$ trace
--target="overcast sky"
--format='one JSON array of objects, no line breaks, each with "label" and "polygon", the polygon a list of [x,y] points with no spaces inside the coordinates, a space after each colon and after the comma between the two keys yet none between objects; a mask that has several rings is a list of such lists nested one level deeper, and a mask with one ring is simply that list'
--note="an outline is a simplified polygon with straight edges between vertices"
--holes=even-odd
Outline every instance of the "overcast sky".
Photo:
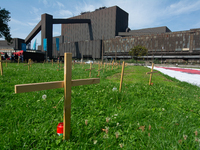
[{"label": "overcast sky", "polygon": [[[171,31],[178,31],[189,30],[193,28],[200,28],[200,16],[199,18],[200,10],[200,0],[0,0],[0,7],[4,8],[10,12],[11,20],[9,23],[11,30],[11,34],[13,38],[20,38],[25,39],[26,37],[40,20],[41,18],[41,14],[47,13],[53,15],[54,18],[67,18],[72,17],[78,15],[82,12],[89,11],[93,11],[98,8],[104,6],[109,7],[117,5],[128,13],[129,13],[129,28],[132,30],[146,28],[163,26],[167,26]],[[53,36],[61,35],[61,25],[53,25]],[[37,44],[41,44],[41,37],[40,32],[32,41],[32,46],[36,38],[37,40]]]}]

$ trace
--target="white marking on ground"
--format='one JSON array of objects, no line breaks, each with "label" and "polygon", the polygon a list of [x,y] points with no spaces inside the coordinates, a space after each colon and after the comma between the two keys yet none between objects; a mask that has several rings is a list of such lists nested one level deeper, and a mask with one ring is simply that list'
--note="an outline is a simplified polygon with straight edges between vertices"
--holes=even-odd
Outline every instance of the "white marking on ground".
[{"label": "white marking on ground", "polygon": [[[200,87],[200,75],[196,74],[191,74],[185,73],[178,71],[168,70],[170,69],[159,68],[155,66],[154,65],[154,69],[159,71],[162,72],[162,73],[174,78],[175,78],[180,81],[187,82],[191,84],[196,85]],[[147,67],[151,69],[151,66],[147,66]],[[195,70],[200,70],[198,69],[192,69]],[[170,67],[173,68],[177,68],[175,67]],[[184,68],[187,69],[189,68]]]}]

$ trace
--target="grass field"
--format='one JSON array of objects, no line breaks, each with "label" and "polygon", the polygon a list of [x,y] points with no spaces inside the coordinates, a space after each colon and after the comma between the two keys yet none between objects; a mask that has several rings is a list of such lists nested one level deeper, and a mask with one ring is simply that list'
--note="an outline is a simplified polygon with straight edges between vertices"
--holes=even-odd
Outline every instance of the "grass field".
[{"label": "grass field", "polygon": [[[196,149],[200,149],[200,88],[174,79],[159,73],[153,74],[153,86],[148,86],[149,75],[145,75],[150,69],[139,66],[130,66],[126,67],[122,91],[121,93],[111,90],[115,87],[119,90],[119,85],[121,68],[112,70],[101,71],[101,80],[99,84],[72,87],[71,129],[70,140],[64,141],[56,133],[58,123],[63,122],[63,103],[64,89],[56,89],[18,94],[14,94],[14,85],[21,84],[57,81],[63,80],[63,70],[57,71],[57,65],[45,64],[33,64],[29,71],[27,66],[10,63],[6,68],[4,64],[4,74],[0,78],[0,149],[97,149]],[[88,78],[90,73],[83,70],[90,68],[88,64],[83,67],[77,63],[72,71],[72,79],[79,79]],[[97,77],[97,64],[92,72],[92,77]],[[47,99],[42,99],[43,94],[47,95]]]}]

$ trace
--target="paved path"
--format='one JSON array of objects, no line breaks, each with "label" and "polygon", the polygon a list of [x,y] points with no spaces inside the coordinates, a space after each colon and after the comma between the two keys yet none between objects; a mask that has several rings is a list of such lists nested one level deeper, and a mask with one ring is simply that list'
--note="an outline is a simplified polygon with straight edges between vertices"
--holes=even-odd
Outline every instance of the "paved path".
[{"label": "paved path", "polygon": [[[159,71],[162,72],[162,73],[175,78],[181,81],[184,81],[200,87],[200,69],[183,68],[173,67],[160,67],[154,66],[154,69]],[[151,66],[146,66],[149,68],[151,68]]]}]

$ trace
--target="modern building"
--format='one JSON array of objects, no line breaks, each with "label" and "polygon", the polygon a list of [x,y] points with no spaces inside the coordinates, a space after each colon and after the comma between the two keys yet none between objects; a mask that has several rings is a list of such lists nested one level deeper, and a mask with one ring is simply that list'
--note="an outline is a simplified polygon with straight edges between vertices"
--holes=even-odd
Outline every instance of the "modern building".
[{"label": "modern building", "polygon": [[[200,29],[192,29],[185,31],[172,32],[169,28],[165,26],[136,30],[131,30],[128,26],[128,13],[117,6],[113,6],[108,8],[102,7],[91,12],[83,12],[79,15],[71,18],[65,19],[55,19],[52,15],[44,14],[41,16],[41,20],[27,37],[24,41],[27,45],[41,30],[41,41],[42,45],[37,48],[43,52],[44,52],[43,45],[43,39],[46,38],[47,40],[47,56],[50,58],[56,58],[60,56],[63,57],[65,52],[71,52],[73,57],[78,59],[83,58],[91,58],[95,59],[106,58],[131,58],[128,54],[129,50],[135,46],[140,45],[145,46],[148,50],[148,55],[143,58],[176,59],[182,59],[186,60],[191,59],[200,59]],[[57,37],[52,37],[53,24],[61,24],[61,35]],[[59,38],[59,51],[57,51],[56,44],[56,38]],[[15,48],[20,48],[19,46],[21,41],[18,41]],[[3,47],[0,41],[0,50],[2,46]]]}]

